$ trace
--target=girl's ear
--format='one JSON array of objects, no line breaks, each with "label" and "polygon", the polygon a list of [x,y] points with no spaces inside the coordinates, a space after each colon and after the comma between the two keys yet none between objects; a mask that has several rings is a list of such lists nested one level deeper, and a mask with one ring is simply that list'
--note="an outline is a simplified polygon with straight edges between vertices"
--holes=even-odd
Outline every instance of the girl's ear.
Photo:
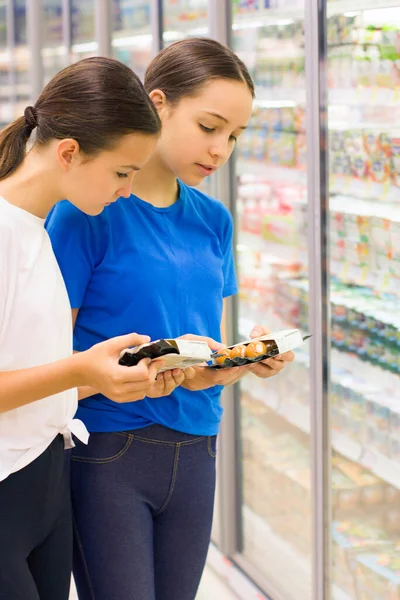
[{"label": "girl's ear", "polygon": [[60,165],[64,171],[70,170],[76,163],[76,161],[79,157],[80,150],[79,143],[75,140],[71,138],[67,138],[59,141],[57,145],[57,159]]},{"label": "girl's ear", "polygon": [[158,89],[154,89],[149,95],[158,112],[159,116],[161,117],[164,115],[168,108],[168,104],[167,99],[165,94],[162,90]]}]

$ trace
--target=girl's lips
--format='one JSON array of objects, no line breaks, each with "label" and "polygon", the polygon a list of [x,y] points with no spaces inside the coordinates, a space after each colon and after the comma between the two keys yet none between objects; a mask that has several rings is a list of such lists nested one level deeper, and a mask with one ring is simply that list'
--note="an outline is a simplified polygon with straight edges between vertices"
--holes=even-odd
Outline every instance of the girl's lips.
[{"label": "girl's lips", "polygon": [[195,164],[202,175],[203,176],[208,176],[212,174],[216,169],[216,167],[212,166],[205,165],[198,163]]}]

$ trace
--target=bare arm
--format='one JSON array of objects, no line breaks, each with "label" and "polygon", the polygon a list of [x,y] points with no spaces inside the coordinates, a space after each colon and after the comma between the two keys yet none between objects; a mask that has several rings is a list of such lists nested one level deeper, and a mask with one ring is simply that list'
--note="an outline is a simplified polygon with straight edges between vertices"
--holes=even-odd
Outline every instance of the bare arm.
[{"label": "bare arm", "polygon": [[46,365],[25,369],[0,373],[0,412],[5,412],[41,399],[77,386],[82,379],[82,375],[79,370],[79,361],[77,361],[75,356],[74,356]]},{"label": "bare arm", "polygon": [[92,387],[117,402],[127,402],[144,398],[155,381],[160,363],[149,364],[149,359],[144,359],[135,367],[124,367],[118,364],[118,359],[121,351],[128,347],[148,342],[149,337],[136,334],[131,334],[112,339],[94,346],[85,352],[75,354],[70,357],[45,365],[25,369],[6,372],[0,372],[0,413],[20,407],[75,387],[84,386]]},{"label": "bare arm", "polygon": [[[81,400],[96,394],[99,393],[95,389],[89,386],[79,386],[78,389],[78,400]],[[72,325],[73,329],[74,329],[79,312],[79,308],[74,308],[76,309],[72,309]]]}]

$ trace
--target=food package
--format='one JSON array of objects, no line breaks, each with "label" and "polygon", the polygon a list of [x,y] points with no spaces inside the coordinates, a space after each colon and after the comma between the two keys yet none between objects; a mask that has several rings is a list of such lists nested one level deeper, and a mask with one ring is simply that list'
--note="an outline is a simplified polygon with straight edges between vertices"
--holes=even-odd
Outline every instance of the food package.
[{"label": "food package", "polygon": [[162,372],[174,369],[183,369],[200,364],[204,363],[210,360],[211,352],[207,343],[199,340],[173,339],[162,339],[132,348],[123,350],[120,355],[119,364],[123,366],[136,366],[143,358],[157,359],[162,357],[163,365],[159,372]]},{"label": "food package", "polygon": [[226,368],[246,365],[270,358],[294,349],[302,345],[310,336],[303,337],[298,329],[290,329],[276,332],[245,341],[226,348],[212,354],[212,363],[211,368],[216,369]]}]

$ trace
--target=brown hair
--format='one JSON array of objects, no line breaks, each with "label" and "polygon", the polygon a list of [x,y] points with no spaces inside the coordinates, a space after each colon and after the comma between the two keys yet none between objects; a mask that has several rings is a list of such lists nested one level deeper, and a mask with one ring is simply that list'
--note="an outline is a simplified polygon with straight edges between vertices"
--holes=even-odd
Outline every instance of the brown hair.
[{"label": "brown hair", "polygon": [[246,66],[232,50],[218,42],[208,38],[188,38],[174,43],[163,50],[152,60],[146,72],[144,85],[148,93],[156,89],[162,90],[171,104],[177,103],[182,97],[195,95],[201,86],[211,80],[220,78],[240,81],[246,84],[253,98],[255,97],[254,84]]},{"label": "brown hair", "polygon": [[35,143],[43,145],[53,139],[73,138],[78,142],[82,153],[92,156],[104,149],[111,149],[122,135],[137,132],[152,135],[160,133],[161,127],[160,119],[139,78],[125,65],[113,59],[102,57],[92,57],[80,61],[67,67],[54,76],[41,93],[34,107],[27,107],[24,116],[17,119],[0,133],[0,181],[14,172],[23,160],[27,141],[33,129],[37,128]]}]

